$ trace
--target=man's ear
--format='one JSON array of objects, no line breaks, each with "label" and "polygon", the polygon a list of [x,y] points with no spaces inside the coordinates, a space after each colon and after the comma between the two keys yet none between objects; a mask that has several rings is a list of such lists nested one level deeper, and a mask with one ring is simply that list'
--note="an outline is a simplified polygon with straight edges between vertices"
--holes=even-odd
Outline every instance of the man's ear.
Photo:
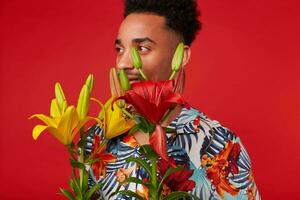
[{"label": "man's ear", "polygon": [[183,67],[188,63],[191,55],[191,47],[187,45],[185,45],[184,48],[184,53],[183,57],[182,66]]}]

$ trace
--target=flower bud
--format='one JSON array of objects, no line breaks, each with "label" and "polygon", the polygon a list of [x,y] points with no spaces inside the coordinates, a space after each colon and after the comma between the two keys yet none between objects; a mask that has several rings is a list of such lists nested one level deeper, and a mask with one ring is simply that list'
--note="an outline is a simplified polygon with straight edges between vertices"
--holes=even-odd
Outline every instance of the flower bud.
[{"label": "flower bud", "polygon": [[139,54],[136,48],[134,47],[132,48],[131,49],[131,55],[134,67],[137,69],[141,69],[142,65],[142,62]]},{"label": "flower bud", "polygon": [[81,90],[77,105],[77,108],[76,109],[80,120],[83,120],[86,116],[88,111],[89,101],[89,90],[87,85],[84,85]]},{"label": "flower bud", "polygon": [[131,87],[131,85],[130,84],[127,76],[124,69],[121,69],[119,75],[120,82],[121,88],[125,91],[129,90]]},{"label": "flower bud", "polygon": [[172,70],[176,72],[178,71],[182,63],[184,51],[184,45],[181,41],[181,43],[179,43],[174,54],[172,61]]},{"label": "flower bud", "polygon": [[57,82],[55,85],[55,95],[59,108],[61,112],[61,114],[64,110],[66,106],[66,99],[63,91],[61,87],[60,83]]},{"label": "flower bud", "polygon": [[91,74],[90,73],[85,83],[87,85],[89,92],[90,94],[93,88],[94,82],[93,75]]}]

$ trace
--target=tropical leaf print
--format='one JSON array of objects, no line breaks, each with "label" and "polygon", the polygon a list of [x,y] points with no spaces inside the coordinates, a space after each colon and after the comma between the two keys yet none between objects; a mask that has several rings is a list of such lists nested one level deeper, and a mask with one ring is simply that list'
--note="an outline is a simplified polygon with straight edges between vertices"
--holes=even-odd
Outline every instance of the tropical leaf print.
[{"label": "tropical leaf print", "polygon": [[[234,200],[259,200],[260,198],[251,170],[251,163],[247,153],[239,138],[231,131],[227,128],[221,125],[218,121],[210,119],[203,113],[191,107],[185,107],[177,117],[170,124],[167,128],[168,155],[175,160],[178,165],[189,164],[189,168],[194,170],[194,172],[190,179],[196,182],[196,187],[190,193],[196,196],[202,200],[218,200],[223,199]],[[122,194],[113,194],[119,186],[121,190],[136,192],[143,191],[142,185],[138,184],[132,182],[126,185],[120,185],[121,180],[128,176],[138,178],[142,180],[149,178],[144,169],[131,162],[125,162],[128,157],[136,157],[141,158],[139,151],[139,147],[134,140],[126,134],[109,140],[106,151],[117,157],[116,162],[107,163],[106,168],[106,176],[99,177],[98,182],[91,169],[89,176],[89,185],[91,186],[97,183],[104,183],[103,188],[97,192],[98,197],[102,195],[104,199],[114,199],[123,200],[132,198]],[[207,163],[217,163],[222,164],[222,157],[226,162],[223,168],[227,170],[228,176],[223,180],[231,188],[230,192],[224,191],[220,193],[220,189],[210,178],[213,172],[209,165],[202,165],[204,157]],[[92,149],[94,136],[98,135],[103,139],[104,135],[103,130],[96,125],[90,128],[87,139],[86,154],[90,153]],[[150,162],[143,158],[148,163]]]}]

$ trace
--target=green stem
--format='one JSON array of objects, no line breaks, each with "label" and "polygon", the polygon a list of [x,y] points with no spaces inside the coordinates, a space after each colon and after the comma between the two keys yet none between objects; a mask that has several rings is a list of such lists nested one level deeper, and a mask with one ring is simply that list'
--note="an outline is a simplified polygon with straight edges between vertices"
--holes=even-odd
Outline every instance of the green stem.
[{"label": "green stem", "polygon": [[122,112],[126,115],[132,119],[134,119],[134,118],[125,108],[121,110],[123,111]]},{"label": "green stem", "polygon": [[141,69],[140,67],[139,69],[138,69],[141,75],[144,80],[149,80],[147,78]]},{"label": "green stem", "polygon": [[151,175],[152,175],[151,180],[152,184],[154,187],[156,192],[155,192],[152,194],[153,200],[158,200],[158,193],[157,195],[158,190],[157,185],[158,187],[157,182],[157,169],[156,158],[153,158],[151,161],[152,166],[151,167],[152,172]]},{"label": "green stem", "polygon": [[70,144],[66,145],[66,146],[69,153],[73,159],[74,160],[76,160],[76,158],[74,154],[74,152],[71,146],[71,144]]},{"label": "green stem", "polygon": [[162,123],[169,117],[171,113],[174,109],[176,107],[169,109],[166,114],[165,114],[160,122]]},{"label": "green stem", "polygon": [[169,80],[172,80],[174,77],[176,73],[176,71],[172,71],[172,73],[170,77],[169,76]]},{"label": "green stem", "polygon": [[[84,169],[79,168],[80,182],[80,187],[82,190],[83,182],[83,171]],[[84,150],[80,149],[80,154],[79,161],[80,163],[84,163],[83,160],[84,162],[84,158],[83,151]]]}]

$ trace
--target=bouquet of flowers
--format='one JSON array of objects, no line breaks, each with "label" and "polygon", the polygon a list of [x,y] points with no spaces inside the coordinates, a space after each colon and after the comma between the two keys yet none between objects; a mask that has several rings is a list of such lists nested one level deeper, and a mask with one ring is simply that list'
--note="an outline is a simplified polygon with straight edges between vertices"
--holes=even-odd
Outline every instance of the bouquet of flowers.
[{"label": "bouquet of flowers", "polygon": [[[138,199],[164,200],[177,199],[188,197],[198,199],[189,193],[195,186],[195,182],[189,179],[194,172],[185,165],[177,165],[174,159],[168,156],[167,151],[167,140],[166,133],[168,130],[161,125],[166,120],[167,120],[172,110],[179,104],[185,103],[181,95],[182,87],[184,79],[182,70],[180,70],[183,54],[183,44],[179,43],[172,61],[172,73],[168,81],[154,81],[148,80],[142,69],[142,62],[136,49],[132,48],[131,55],[135,68],[139,70],[143,81],[138,82],[130,85],[124,70],[120,70],[119,75],[113,67],[110,73],[110,81],[112,97],[103,105],[98,99],[91,98],[91,94],[93,86],[93,76],[89,75],[80,93],[77,106],[68,105],[62,89],[58,82],[55,86],[55,98],[51,101],[50,116],[39,114],[32,115],[30,118],[38,118],[46,124],[44,125],[36,125],[33,130],[32,134],[34,139],[37,139],[42,132],[48,131],[63,144],[66,146],[71,158],[70,163],[73,170],[72,178],[70,180],[70,189],[64,189],[60,188],[60,193],[70,199],[91,199],[94,193],[103,187],[100,182],[91,187],[88,184],[89,169],[97,176],[105,175],[106,171],[105,164],[116,161],[116,157],[111,153],[106,152],[106,145],[108,140],[125,133],[130,134],[140,131],[150,136],[149,144],[140,146],[139,150],[141,157],[137,158],[131,157],[127,159],[127,162],[134,162],[139,166],[144,169],[148,176],[144,180],[134,177],[127,177],[120,184],[114,194],[121,194]],[[105,138],[102,142],[99,137],[95,137],[93,144],[93,150],[89,155],[85,151],[87,140],[87,131],[86,124],[91,120],[93,120],[104,130]],[[90,100],[96,101],[101,106],[101,111],[97,117],[88,116]],[[142,185],[144,191],[135,193],[129,190],[120,190],[121,186],[131,182]],[[79,133],[79,139],[76,143],[74,137]],[[128,105],[132,105],[133,109],[128,110]],[[177,81],[173,79],[177,73]]]}]

